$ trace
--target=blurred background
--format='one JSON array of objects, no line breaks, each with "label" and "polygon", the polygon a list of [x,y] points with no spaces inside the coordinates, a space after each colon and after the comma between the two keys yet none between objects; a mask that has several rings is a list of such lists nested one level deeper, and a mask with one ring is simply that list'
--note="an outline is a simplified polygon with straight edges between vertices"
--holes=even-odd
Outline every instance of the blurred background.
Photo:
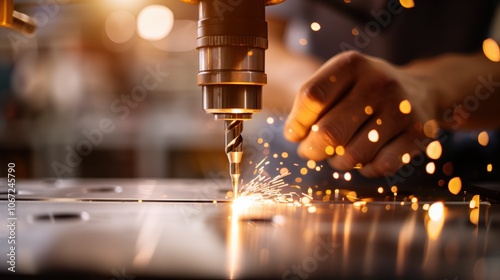
[{"label": "blurred background", "polygon": [[[196,84],[198,69],[198,54],[196,49],[197,7],[177,0],[39,0],[14,0],[15,10],[30,15],[38,27],[36,33],[29,35],[0,27],[0,165],[15,161],[17,177],[22,178],[226,178],[227,160],[223,148],[223,125],[201,109],[201,90]],[[268,84],[264,89],[264,112],[254,115],[254,120],[246,122],[244,132],[247,163],[254,164],[266,156],[272,159],[277,173],[283,164],[300,176],[307,175],[300,171],[308,162],[295,156],[295,144],[285,142],[281,135],[282,126],[298,88],[325,60],[339,52],[343,38],[359,35],[352,26],[363,26],[370,17],[362,17],[357,6],[343,3],[330,6],[318,1],[305,6],[298,1],[288,0],[283,4],[268,8],[270,47],[266,55],[266,69]],[[418,164],[412,177],[430,179],[434,185],[459,174],[464,179],[485,181],[498,179],[498,131],[454,133],[443,147],[443,157],[431,164]],[[390,28],[371,39],[371,45],[362,50],[369,54],[381,53],[397,63],[407,62],[394,56],[398,47],[419,38],[401,28]],[[308,173],[313,185],[320,182],[316,176],[322,176],[325,186],[344,174],[337,175],[323,163],[317,163],[323,173]],[[407,33],[405,40],[386,41],[393,32]],[[433,19],[442,21],[441,15],[436,15],[426,23],[429,28],[449,28],[433,23]],[[404,16],[395,20],[395,26],[405,26]],[[288,157],[284,164],[281,156],[284,151]],[[0,176],[5,176],[6,169],[0,169]],[[360,177],[353,171],[353,181]],[[290,183],[301,183],[294,177]],[[295,16],[294,12],[301,11],[302,16]],[[340,34],[337,40],[330,34]],[[417,9],[413,16],[421,16]]]},{"label": "blurred background", "polygon": [[[90,1],[16,1],[14,9],[32,16],[39,29],[35,34],[29,35],[2,28],[0,32],[0,152],[1,164],[16,163],[18,177],[26,178],[111,177],[204,177],[210,171],[224,169],[227,160],[223,150],[222,123],[216,122],[201,109],[201,92],[195,81],[198,68],[196,40],[197,7],[177,0],[147,1],[120,0]],[[214,161],[192,160],[209,156]],[[102,120],[109,130],[101,130]]]}]

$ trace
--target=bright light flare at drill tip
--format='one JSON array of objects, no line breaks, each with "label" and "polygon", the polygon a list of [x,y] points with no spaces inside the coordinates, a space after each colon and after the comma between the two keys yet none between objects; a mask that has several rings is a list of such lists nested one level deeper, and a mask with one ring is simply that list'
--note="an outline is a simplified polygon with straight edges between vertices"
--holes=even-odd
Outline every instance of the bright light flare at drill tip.
[{"label": "bright light flare at drill tip", "polygon": [[279,203],[288,203],[300,198],[298,194],[294,192],[284,193],[281,191],[289,185],[283,181],[283,178],[291,174],[290,172],[287,172],[274,177],[270,177],[262,174],[264,170],[261,168],[257,176],[248,183],[243,186],[239,195],[233,202],[233,210],[236,206],[238,209],[262,204]]}]

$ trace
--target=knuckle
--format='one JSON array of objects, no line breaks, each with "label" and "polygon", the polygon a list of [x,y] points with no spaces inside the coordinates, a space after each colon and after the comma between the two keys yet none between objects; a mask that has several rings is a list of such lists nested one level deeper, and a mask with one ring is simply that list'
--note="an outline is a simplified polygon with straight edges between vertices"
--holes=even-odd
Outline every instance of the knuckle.
[{"label": "knuckle", "polygon": [[347,63],[356,65],[360,63],[365,61],[366,59],[362,54],[357,51],[353,50],[349,50],[340,54],[341,59]]},{"label": "knuckle", "polygon": [[306,100],[306,102],[319,103],[323,103],[325,100],[325,92],[323,88],[316,82],[307,82],[301,89],[301,93],[303,100]]},{"label": "knuckle", "polygon": [[371,157],[366,149],[358,148],[354,148],[353,146],[353,148],[347,151],[346,152],[346,159],[354,166],[359,163],[364,164],[368,163]]},{"label": "knuckle", "polygon": [[399,88],[401,88],[400,82],[393,76],[385,73],[383,73],[379,75],[372,81],[372,88],[377,89],[381,92],[385,94],[392,93],[396,92]]},{"label": "knuckle", "polygon": [[375,178],[381,176],[375,172],[373,168],[373,164],[368,165],[370,166],[365,166],[359,170],[359,173],[363,176],[367,178]]},{"label": "knuckle", "polygon": [[380,160],[376,162],[373,166],[374,173],[375,173],[379,176],[384,176],[391,175],[397,172],[397,171],[399,167],[399,162],[396,158],[396,156],[391,155],[387,155]]},{"label": "knuckle", "polygon": [[373,172],[372,172],[374,176],[385,176],[393,174],[395,171],[396,170],[392,171],[385,165],[383,164],[377,164],[373,166]]},{"label": "knuckle", "polygon": [[302,123],[299,119],[295,118],[292,118],[287,121],[286,129],[284,131],[285,135],[287,139],[293,142],[296,142],[302,140],[305,136],[305,130],[306,124]]},{"label": "knuckle", "polygon": [[332,124],[326,125],[325,125],[321,127],[318,131],[318,137],[327,144],[332,146],[345,143],[343,142],[344,138],[345,138],[344,134],[341,129],[338,126]]},{"label": "knuckle", "polygon": [[345,155],[343,156],[336,156],[327,159],[328,164],[333,168],[340,171],[348,171],[353,169],[354,165]]}]

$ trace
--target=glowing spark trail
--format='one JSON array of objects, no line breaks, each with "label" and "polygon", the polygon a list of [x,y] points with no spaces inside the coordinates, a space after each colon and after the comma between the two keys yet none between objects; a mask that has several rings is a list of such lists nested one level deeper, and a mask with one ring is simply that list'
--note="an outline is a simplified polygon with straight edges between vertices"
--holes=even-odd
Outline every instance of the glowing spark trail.
[{"label": "glowing spark trail", "polygon": [[289,185],[283,181],[283,178],[291,174],[290,172],[279,175],[272,177],[263,174],[264,172],[263,165],[259,169],[259,174],[253,179],[242,187],[240,195],[238,200],[246,200],[256,202],[273,203],[271,202],[284,203],[293,202],[295,198],[300,199],[300,196],[295,192],[283,193],[282,190]]}]

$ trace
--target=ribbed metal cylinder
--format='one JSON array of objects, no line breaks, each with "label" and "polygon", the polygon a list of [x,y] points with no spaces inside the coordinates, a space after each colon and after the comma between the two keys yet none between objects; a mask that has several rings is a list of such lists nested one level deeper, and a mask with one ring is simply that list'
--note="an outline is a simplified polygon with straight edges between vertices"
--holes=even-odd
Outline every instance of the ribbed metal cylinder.
[{"label": "ribbed metal cylinder", "polygon": [[202,86],[203,98],[203,108],[206,112],[214,114],[219,119],[233,119],[243,116],[250,119],[253,113],[259,112],[262,108],[262,86],[268,82],[265,72],[265,51],[268,45],[267,40],[267,24],[265,20],[265,12],[266,0],[201,0],[199,7],[198,38],[199,61],[200,61],[198,80],[198,84]]}]

